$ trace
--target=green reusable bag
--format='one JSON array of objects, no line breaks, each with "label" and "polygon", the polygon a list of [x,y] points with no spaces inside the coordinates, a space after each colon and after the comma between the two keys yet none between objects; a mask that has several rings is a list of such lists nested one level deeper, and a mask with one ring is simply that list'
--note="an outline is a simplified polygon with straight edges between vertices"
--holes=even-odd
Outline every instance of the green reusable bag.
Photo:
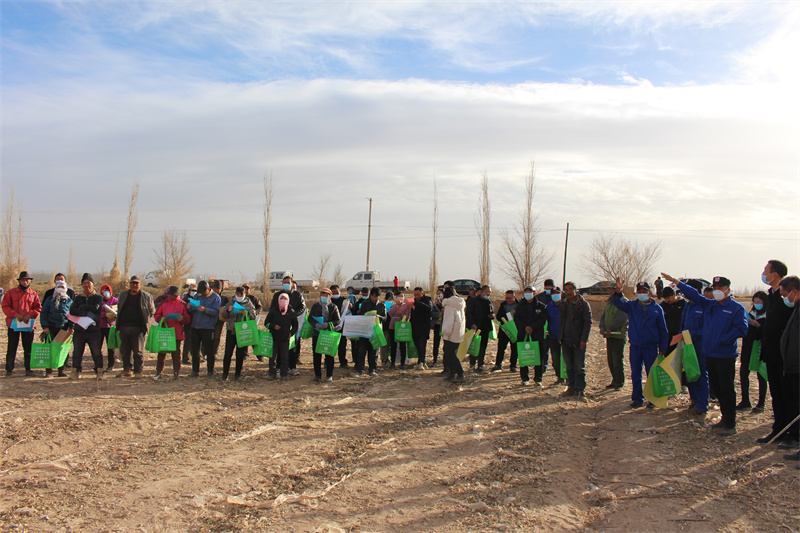
[{"label": "green reusable bag", "polygon": [[121,344],[120,334],[117,330],[116,325],[110,327],[107,342],[107,349],[111,350],[120,348]]},{"label": "green reusable bag", "polygon": [[492,320],[491,325],[491,330],[489,334],[489,340],[498,340],[497,323],[496,321]]},{"label": "green reusable bag", "polygon": [[320,331],[317,340],[315,352],[321,354],[333,357],[337,355],[340,341],[342,336],[340,332],[333,331],[331,326],[331,329]]},{"label": "green reusable bag", "polygon": [[407,360],[416,359],[420,358],[419,357],[418,351],[416,347],[414,342],[409,342],[407,345],[406,350]]},{"label": "green reusable bag", "polygon": [[749,371],[759,371],[761,360],[761,354],[762,340],[754,340],[751,351],[749,363]]},{"label": "green reusable bag", "polygon": [[558,377],[562,379],[567,379],[567,374],[564,357],[562,352],[559,357],[560,361],[559,369],[559,373]]},{"label": "green reusable bag", "polygon": [[49,334],[46,341],[41,343],[33,343],[31,349],[30,368],[35,369],[46,369],[51,368],[51,360],[52,346],[51,337]]},{"label": "green reusable bag", "polygon": [[376,324],[373,330],[373,335],[370,339],[370,342],[373,348],[376,349],[387,345],[388,343],[380,325]]},{"label": "green reusable bag", "polygon": [[293,350],[296,346],[296,342],[297,342],[295,335],[292,335],[289,340],[289,350]]},{"label": "green reusable bag", "polygon": [[257,345],[260,339],[256,320],[245,320],[247,321],[236,322],[234,325],[237,347],[241,348],[248,346],[253,346]]},{"label": "green reusable bag", "polygon": [[51,342],[51,368],[61,368],[64,364],[72,348],[72,337],[70,337],[67,342],[61,343]]},{"label": "green reusable bag", "polygon": [[476,333],[473,337],[471,341],[467,351],[467,355],[474,357],[478,357],[480,350],[481,338],[479,329]]},{"label": "green reusable bag", "polygon": [[765,379],[765,381],[769,381],[766,363],[763,361],[761,361],[759,367],[757,371],[761,377]]},{"label": "green reusable bag", "polygon": [[272,333],[268,329],[270,324],[266,324],[267,330],[265,331],[259,330],[259,342],[254,346],[253,351],[254,355],[270,358],[273,357],[274,341]]},{"label": "green reusable bag", "polygon": [[530,335],[526,335],[525,340],[517,344],[518,362],[520,367],[538,366],[541,365],[541,359],[539,341],[531,341]]},{"label": "green reusable bag", "polygon": [[516,343],[518,338],[518,330],[516,324],[512,319],[511,321],[507,320],[507,321],[501,323],[500,327],[501,329],[509,339],[511,343]]},{"label": "green reusable bag", "polygon": [[162,318],[158,325],[151,326],[146,340],[145,349],[152,353],[167,353],[175,351],[177,345],[175,331],[172,327],[164,327],[165,318]]},{"label": "green reusable bag", "polygon": [[300,339],[307,339],[311,338],[313,329],[312,325],[309,321],[309,315],[307,312],[306,317],[300,330]]},{"label": "green reusable bag", "polygon": [[664,359],[662,356],[659,356],[654,364],[651,368],[651,374],[653,381],[653,392],[656,397],[662,398],[677,394],[677,390],[675,383],[666,370],[660,367],[661,363]]},{"label": "green reusable bag", "polygon": [[410,322],[407,321],[407,317],[403,317],[402,320],[395,323],[395,342],[412,342],[412,330]]},{"label": "green reusable bag", "polygon": [[698,360],[695,348],[693,344],[684,344],[682,354],[682,363],[686,376],[687,381],[693,383],[699,379],[701,374]]}]

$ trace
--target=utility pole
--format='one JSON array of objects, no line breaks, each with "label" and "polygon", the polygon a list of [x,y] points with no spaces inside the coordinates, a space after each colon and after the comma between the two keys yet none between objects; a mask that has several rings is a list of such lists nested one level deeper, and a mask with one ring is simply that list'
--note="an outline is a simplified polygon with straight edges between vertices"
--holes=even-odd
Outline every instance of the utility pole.
[{"label": "utility pole", "polygon": [[564,257],[562,277],[562,291],[566,280],[566,276],[567,254],[568,241],[569,229],[569,223],[567,222],[566,227],[565,246]]},{"label": "utility pole", "polygon": [[372,202],[373,198],[367,198],[369,201],[369,211],[368,234],[367,250],[366,261],[366,268],[365,270],[369,271],[370,252],[371,230],[371,222]]}]

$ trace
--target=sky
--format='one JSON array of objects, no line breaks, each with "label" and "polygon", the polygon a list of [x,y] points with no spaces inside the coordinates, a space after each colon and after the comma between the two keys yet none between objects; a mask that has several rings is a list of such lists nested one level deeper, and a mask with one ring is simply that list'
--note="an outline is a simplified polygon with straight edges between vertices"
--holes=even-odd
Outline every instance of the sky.
[{"label": "sky", "polygon": [[270,263],[272,270],[292,269],[297,277],[309,277],[321,255],[329,254],[348,276],[365,268],[369,198],[373,199],[370,266],[388,277],[427,280],[431,254],[434,181],[439,197],[439,278],[477,278],[479,252],[475,221],[482,175],[488,175],[491,209],[491,283],[500,289],[512,284],[502,269],[501,230],[515,228],[524,205],[524,179],[535,163],[536,189],[534,202],[543,250],[554,257],[547,274],[561,281],[566,225],[570,224],[566,277],[586,286],[599,280],[585,270],[584,253],[601,232],[640,242],[661,241],[663,254],[656,268],[676,276],[728,276],[736,287],[757,287],[766,259],[783,259],[796,274],[800,261],[800,6],[797,2],[402,2],[4,1],[0,2],[2,205],[5,211],[12,186],[24,215],[26,254],[32,271],[66,270],[71,248],[77,270],[97,272],[112,267],[117,237],[122,241],[132,183],[141,183],[133,270],[143,274],[154,268],[155,251],[165,228],[186,231],[198,275],[254,281],[262,269],[263,176],[272,175],[274,192]]}]

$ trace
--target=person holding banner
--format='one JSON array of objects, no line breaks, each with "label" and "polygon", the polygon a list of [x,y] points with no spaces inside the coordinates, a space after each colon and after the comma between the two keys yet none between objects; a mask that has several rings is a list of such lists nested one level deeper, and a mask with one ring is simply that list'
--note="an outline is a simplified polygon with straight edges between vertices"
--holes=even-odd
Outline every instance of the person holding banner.
[{"label": "person holding banner", "polygon": [[6,376],[10,377],[13,373],[19,341],[22,340],[25,371],[26,376],[33,376],[34,374],[30,367],[31,351],[34,335],[33,328],[23,331],[19,331],[13,327],[17,321],[26,323],[39,316],[41,309],[41,303],[37,293],[29,287],[33,278],[26,271],[22,271],[17,279],[18,285],[4,294],[2,301],[2,309],[6,317],[6,321],[8,338],[6,358]]},{"label": "person holding banner", "polygon": [[[179,287],[172,285],[166,288],[167,299],[158,308],[153,319],[158,322],[165,317],[167,327],[175,329],[176,349],[172,352],[173,380],[178,380],[181,366],[181,343],[184,339],[184,326],[191,323],[191,317],[188,311],[185,303],[179,296]],[[166,353],[159,352],[157,356],[156,371],[155,380],[162,380],[162,372],[165,365]]]},{"label": "person holding banner", "polygon": [[[54,337],[61,331],[71,331],[72,323],[67,319],[73,300],[69,295],[65,281],[58,280],[50,297],[46,298],[42,307],[40,318],[41,325],[43,329],[41,336],[43,341],[49,336]],[[58,371],[58,376],[62,377],[66,376],[63,365]],[[50,375],[52,372],[52,368],[47,368],[44,375]]]},{"label": "person holding banner", "polygon": [[222,381],[227,381],[234,350],[236,358],[234,381],[240,381],[244,360],[247,356],[248,346],[239,346],[237,342],[236,329],[236,323],[256,319],[257,315],[252,301],[248,298],[244,287],[237,287],[233,300],[229,300],[227,304],[220,308],[220,318],[226,322],[226,344],[223,358]]},{"label": "person holding banner", "polygon": [[[497,352],[494,366],[490,372],[501,372],[506,349],[510,344],[510,370],[512,373],[516,371],[517,359],[517,352],[516,339],[509,339],[508,334],[501,328],[498,334]],[[515,296],[514,290],[507,290],[505,293],[505,300],[498,306],[497,316],[499,320],[504,320],[513,321],[515,311],[519,303]]]},{"label": "person holding banner", "polygon": [[717,434],[723,437],[736,434],[735,367],[738,352],[737,339],[746,335],[747,329],[746,312],[742,305],[731,298],[730,280],[722,276],[713,277],[713,300],[703,297],[692,287],[662,272],[664,279],[676,284],[686,297],[704,309],[703,346],[710,381],[718,396],[722,419],[711,427],[719,430]]},{"label": "person holding banner", "polygon": [[[517,326],[518,334],[517,343],[527,341],[538,343],[541,364],[534,366],[534,382],[536,387],[541,387],[542,380],[546,363],[546,355],[544,339],[544,327],[547,320],[546,305],[540,300],[535,298],[536,289],[531,285],[524,287],[523,298],[516,307],[514,314],[514,320]],[[520,376],[523,385],[528,385],[530,381],[529,374],[529,367],[520,365]]]},{"label": "person holding banner", "polygon": [[[366,357],[369,370],[367,375],[374,376],[377,374],[377,352],[368,338],[359,338],[358,342],[359,346],[358,356],[355,362],[355,376],[363,376],[365,360]],[[385,307],[383,303],[379,301],[380,289],[374,286],[369,292],[369,298],[361,303],[358,309],[357,315],[375,315],[380,319],[385,319],[386,315]]]},{"label": "person holding banner", "polygon": [[[320,298],[318,302],[313,304],[309,312],[310,316],[310,321],[314,328],[312,331],[312,344],[313,364],[315,376],[313,380],[316,382],[322,382],[322,360],[323,354],[317,352],[317,344],[319,340],[320,332],[338,326],[340,319],[338,307],[331,301],[332,291],[323,287],[320,291]],[[335,361],[333,356],[325,356],[326,381],[331,382],[333,379],[334,365]]]},{"label": "person holding banner", "polygon": [[[742,344],[739,375],[740,379],[741,399],[736,407],[736,411],[743,411],[751,408],[749,393],[750,385],[751,359],[754,354],[760,360],[761,344],[763,327],[766,321],[767,307],[767,294],[763,291],[757,291],[752,298],[752,306],[750,311],[746,316],[748,327],[747,333],[743,339]],[[765,404],[766,394],[768,390],[768,383],[760,373],[756,372],[758,383],[758,402],[751,412],[758,413],[763,412]]]},{"label": "person holding banner", "polygon": [[[616,307],[628,315],[629,324],[628,333],[630,348],[630,360],[632,387],[631,403],[630,407],[634,409],[642,407],[644,403],[644,399],[642,383],[642,367],[646,376],[650,374],[650,369],[658,356],[665,354],[669,344],[669,338],[662,308],[651,297],[651,288],[647,282],[639,282],[636,286],[636,293],[637,299],[633,301],[625,301],[622,297],[623,283],[620,278],[616,278],[616,288],[612,301]],[[654,404],[648,404],[648,408],[654,408]]]},{"label": "person holding banner", "polygon": [[586,300],[581,297],[574,282],[565,282],[564,287],[564,297],[559,310],[559,320],[560,326],[559,339],[561,343],[563,360],[566,368],[567,378],[567,388],[561,395],[567,397],[574,395],[582,400],[585,396],[586,381],[585,376],[585,358],[588,339],[591,331],[592,319],[590,306]]},{"label": "person holding banner", "polygon": [[82,371],[82,363],[85,347],[88,345],[91,356],[93,360],[97,379],[103,379],[104,369],[102,351],[102,333],[100,329],[100,316],[103,303],[102,296],[96,293],[93,282],[93,276],[89,273],[84,273],[81,280],[81,285],[84,293],[76,295],[70,308],[70,315],[81,318],[86,317],[93,321],[84,328],[79,325],[74,329],[73,342],[74,349],[72,360],[72,368],[69,379],[77,379]]},{"label": "person holding banner", "polygon": [[275,308],[271,307],[266,315],[264,323],[268,330],[273,336],[273,355],[269,360],[269,371],[270,379],[276,379],[280,375],[281,380],[287,380],[289,371],[289,349],[290,341],[296,334],[298,330],[298,319],[296,313],[290,304],[290,296],[285,291],[277,296]]},{"label": "person holding banner", "polygon": [[453,287],[449,286],[444,289],[442,305],[443,310],[441,331],[444,343],[443,348],[443,360],[444,370],[448,373],[444,378],[454,383],[465,383],[463,368],[457,354],[460,343],[464,340],[466,320],[465,314],[466,302],[457,295]]}]

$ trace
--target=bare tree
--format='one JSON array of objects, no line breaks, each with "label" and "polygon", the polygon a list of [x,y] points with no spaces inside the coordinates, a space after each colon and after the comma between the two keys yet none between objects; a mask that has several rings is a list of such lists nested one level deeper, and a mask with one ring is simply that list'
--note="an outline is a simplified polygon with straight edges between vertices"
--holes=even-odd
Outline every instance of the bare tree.
[{"label": "bare tree", "polygon": [[138,212],[137,208],[140,186],[138,179],[133,184],[129,201],[129,208],[128,212],[123,270],[123,275],[122,286],[126,288],[131,275],[130,269],[132,264],[134,247],[135,247],[134,234],[138,221]]},{"label": "bare tree", "polygon": [[488,192],[488,175],[485,170],[482,175],[478,207],[478,211],[475,217],[475,226],[478,232],[479,244],[479,274],[481,285],[488,285],[490,272],[490,246],[491,224],[491,210]]},{"label": "bare tree", "polygon": [[526,178],[525,208],[520,212],[518,221],[511,229],[505,228],[500,231],[500,237],[502,245],[501,270],[521,288],[527,285],[533,285],[541,278],[548,269],[553,260],[553,254],[545,252],[541,245],[540,238],[541,230],[538,223],[538,217],[534,214],[533,205],[535,194],[535,162],[531,161],[530,170]]},{"label": "bare tree", "polygon": [[429,291],[434,295],[437,288],[438,276],[437,256],[438,234],[438,193],[436,179],[434,175],[433,186],[433,209],[432,232],[432,252],[429,270]]},{"label": "bare tree", "polygon": [[269,298],[270,294],[268,281],[270,273],[269,256],[270,232],[272,220],[272,206],[274,190],[271,172],[266,171],[263,180],[264,194],[263,229],[262,233],[264,242],[264,255],[262,261],[263,270],[262,277],[262,290],[266,298]]},{"label": "bare tree", "polygon": [[337,263],[333,273],[332,278],[333,284],[339,285],[339,286],[343,285],[346,280],[343,271],[343,266],[341,263]]},{"label": "bare tree", "polygon": [[73,247],[71,244],[68,258],[67,275],[67,283],[74,286],[79,285],[78,276],[74,263],[73,258]]},{"label": "bare tree", "polygon": [[318,262],[313,268],[311,276],[313,280],[318,280],[320,288],[328,285],[328,274],[331,264],[332,258],[330,252],[325,254],[320,254]]},{"label": "bare tree", "polygon": [[0,241],[2,248],[0,252],[0,287],[8,287],[20,272],[27,269],[28,259],[22,256],[24,245],[24,227],[22,206],[21,202],[15,207],[15,195],[13,187],[10,187],[10,193],[2,222],[2,237]]},{"label": "bare tree", "polygon": [[662,241],[656,240],[645,243],[636,242],[625,238],[617,234],[609,234],[599,233],[594,238],[587,252],[581,254],[584,260],[582,267],[583,272],[591,278],[597,280],[612,281],[618,276],[625,284],[625,288],[629,289],[639,282],[649,280],[653,274],[654,267],[662,255]]},{"label": "bare tree", "polygon": [[154,249],[156,258],[153,262],[159,272],[159,278],[162,286],[173,285],[181,285],[191,272],[194,266],[192,260],[186,232],[175,229],[165,229],[162,235],[162,241],[160,247]]}]

